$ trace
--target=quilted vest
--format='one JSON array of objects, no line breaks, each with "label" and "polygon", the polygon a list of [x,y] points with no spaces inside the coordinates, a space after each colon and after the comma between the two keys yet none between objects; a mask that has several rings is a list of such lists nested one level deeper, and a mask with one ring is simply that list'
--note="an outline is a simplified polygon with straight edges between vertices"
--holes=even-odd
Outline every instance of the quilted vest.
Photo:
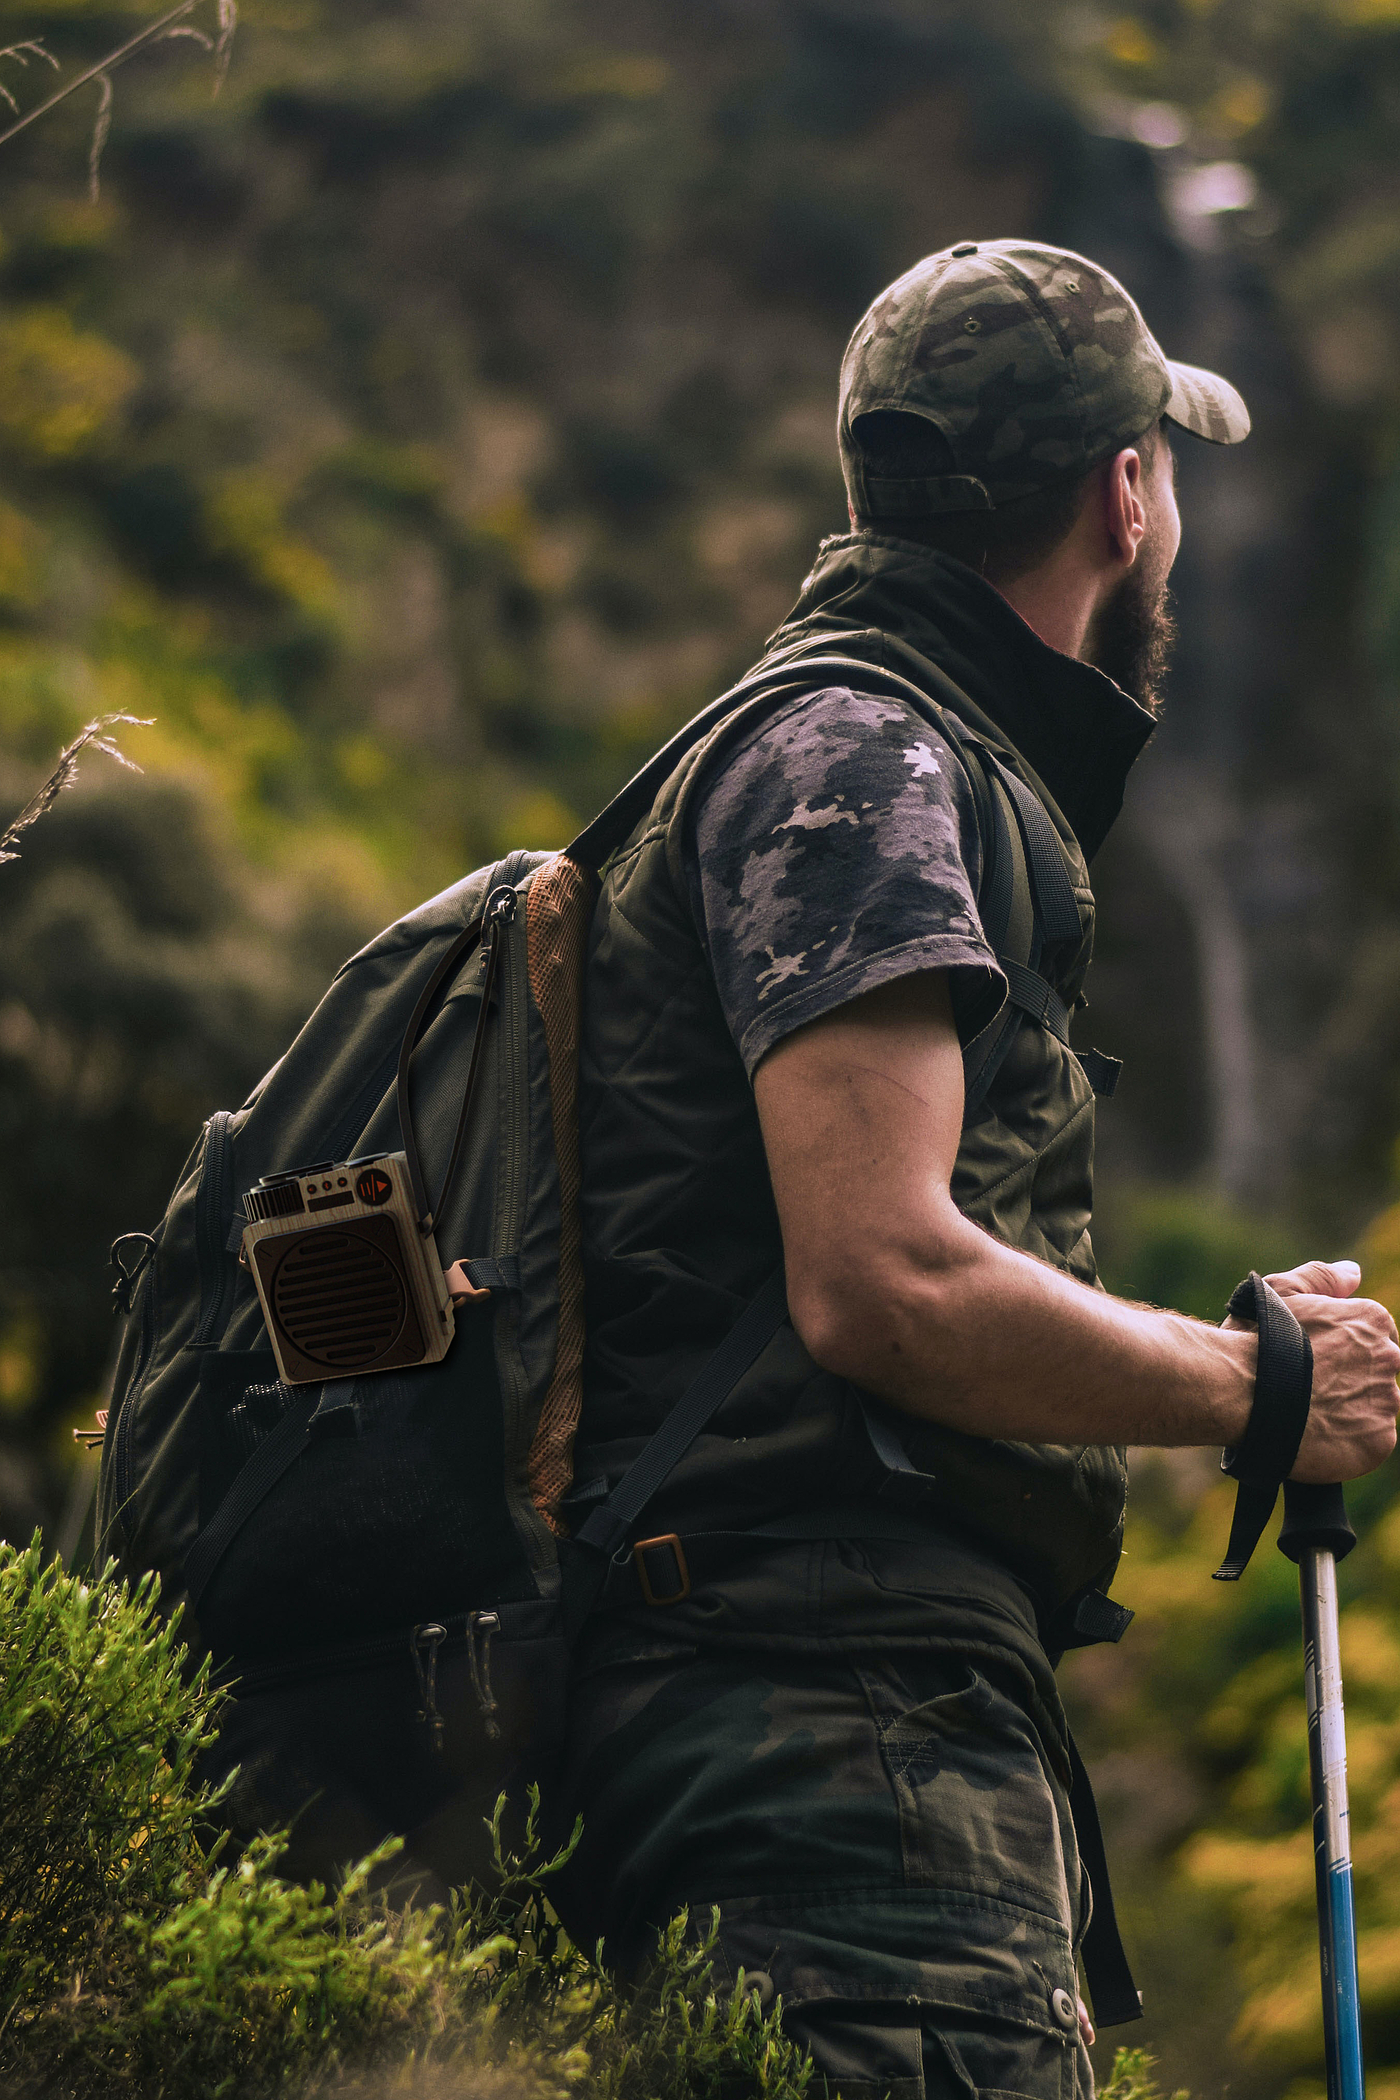
[{"label": "quilted vest", "polygon": [[[691,905],[682,859],[690,810],[726,737],[723,727],[685,757],[604,874],[591,932],[582,1039],[580,1121],[588,1346],[578,1458],[579,1495],[616,1479],[778,1260],[782,1246],[751,1087],[725,1021]],[[739,1384],[656,1499],[647,1521],[654,1532],[729,1530],[831,1509],[834,1530],[850,1529],[852,1503],[895,1501],[939,1529],[993,1551],[1030,1589],[1046,1626],[1089,1589],[1106,1590],[1119,1558],[1127,1483],[1122,1448],[982,1439],[895,1411],[820,1369],[790,1331]],[[862,535],[826,543],[793,617],[774,636],[760,668],[835,652],[911,680],[939,719],[950,715],[1034,792],[1049,818],[1079,914],[1079,939],[1061,942],[1041,966],[1068,1008],[1079,998],[1093,946],[1094,906],[1085,862],[1117,809],[1128,764],[1150,732],[1151,719],[1102,675],[1045,647],[980,577],[930,550]],[[951,1190],[961,1212],[993,1235],[1096,1285],[1090,1226],[1095,1105],[1092,1085],[1073,1049],[1027,1018],[965,1123]],[[1083,840],[1012,732],[1019,717],[1074,810]],[[1074,765],[1082,741],[1093,762]]]}]

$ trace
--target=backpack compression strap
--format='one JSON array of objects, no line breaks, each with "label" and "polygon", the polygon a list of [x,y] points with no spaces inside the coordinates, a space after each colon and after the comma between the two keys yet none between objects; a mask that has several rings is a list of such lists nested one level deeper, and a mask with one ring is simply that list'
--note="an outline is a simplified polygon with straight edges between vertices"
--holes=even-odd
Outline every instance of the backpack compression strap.
[{"label": "backpack compression strap", "polygon": [[591,1513],[575,1535],[575,1542],[610,1558],[626,1542],[635,1520],[747,1371],[787,1320],[785,1279],[781,1269],[768,1278],[605,1501]]}]

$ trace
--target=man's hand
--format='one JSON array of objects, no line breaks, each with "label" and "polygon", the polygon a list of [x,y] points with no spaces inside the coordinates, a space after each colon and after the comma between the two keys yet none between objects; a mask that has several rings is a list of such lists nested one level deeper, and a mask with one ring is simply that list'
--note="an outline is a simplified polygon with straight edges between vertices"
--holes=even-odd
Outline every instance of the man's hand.
[{"label": "man's hand", "polygon": [[[1313,1261],[1265,1279],[1288,1304],[1312,1344],[1313,1382],[1310,1413],[1292,1479],[1318,1484],[1349,1480],[1380,1466],[1395,1448],[1400,1348],[1395,1323],[1385,1308],[1373,1300],[1355,1298],[1362,1272],[1354,1261]],[[1233,1329],[1243,1324],[1232,1318],[1225,1324]]]}]

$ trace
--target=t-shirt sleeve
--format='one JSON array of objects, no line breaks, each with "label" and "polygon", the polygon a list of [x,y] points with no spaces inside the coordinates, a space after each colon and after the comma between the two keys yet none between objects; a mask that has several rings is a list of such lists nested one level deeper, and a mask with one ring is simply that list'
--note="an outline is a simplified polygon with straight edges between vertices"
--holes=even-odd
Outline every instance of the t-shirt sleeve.
[{"label": "t-shirt sleeve", "polygon": [[965,1045],[989,1023],[1005,998],[1006,983],[977,916],[981,847],[972,792],[961,762],[919,713],[898,701],[831,688],[790,704],[769,718],[698,785],[685,837],[686,876],[727,1021],[750,1075],[765,1052],[790,1031],[894,978],[924,970],[948,971],[955,1019]]}]

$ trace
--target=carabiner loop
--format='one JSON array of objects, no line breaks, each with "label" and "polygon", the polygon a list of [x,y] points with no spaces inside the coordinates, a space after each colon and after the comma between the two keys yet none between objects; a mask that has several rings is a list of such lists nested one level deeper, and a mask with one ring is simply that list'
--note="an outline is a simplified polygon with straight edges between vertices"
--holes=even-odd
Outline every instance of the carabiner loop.
[{"label": "carabiner loop", "polygon": [[430,1747],[434,1755],[442,1755],[445,1744],[445,1722],[436,1705],[438,1648],[447,1636],[447,1630],[441,1623],[429,1622],[415,1627],[412,1632],[410,1645],[422,1703],[416,1719],[427,1729]]}]

